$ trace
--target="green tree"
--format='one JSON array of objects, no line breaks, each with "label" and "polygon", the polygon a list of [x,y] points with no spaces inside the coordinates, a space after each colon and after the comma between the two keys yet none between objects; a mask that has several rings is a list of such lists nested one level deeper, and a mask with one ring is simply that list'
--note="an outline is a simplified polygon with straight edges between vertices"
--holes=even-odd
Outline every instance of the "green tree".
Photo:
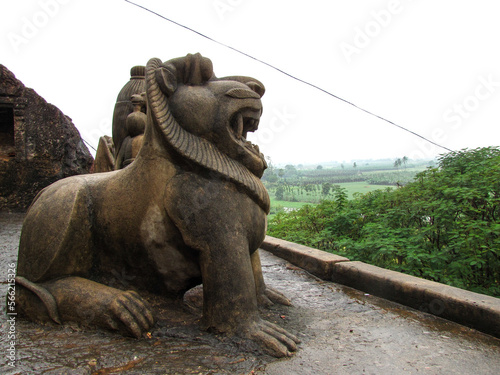
[{"label": "green tree", "polygon": [[312,192],[314,190],[315,186],[316,185],[310,184],[305,184],[304,187],[305,191],[308,193]]},{"label": "green tree", "polygon": [[262,180],[272,183],[274,183],[278,181],[278,177],[271,158],[270,157],[266,157],[267,162],[267,166],[268,166],[263,175]]},{"label": "green tree", "polygon": [[275,194],[275,198],[278,200],[283,200],[284,198],[284,190],[285,190],[283,185],[281,183],[276,189]]},{"label": "green tree", "polygon": [[335,185],[334,187],[333,185],[334,195],[334,200],[338,209],[341,210],[347,205],[348,199],[347,191],[339,185]]},{"label": "green tree", "polygon": [[408,161],[409,161],[409,158],[406,156],[404,156],[401,160],[402,163],[405,169],[406,169]]},{"label": "green tree", "polygon": [[326,182],[322,184],[322,195],[327,197],[332,187],[332,184],[330,183]]},{"label": "green tree", "polygon": [[285,168],[285,174],[288,176],[293,176],[297,174],[297,169],[292,165],[286,165]]}]

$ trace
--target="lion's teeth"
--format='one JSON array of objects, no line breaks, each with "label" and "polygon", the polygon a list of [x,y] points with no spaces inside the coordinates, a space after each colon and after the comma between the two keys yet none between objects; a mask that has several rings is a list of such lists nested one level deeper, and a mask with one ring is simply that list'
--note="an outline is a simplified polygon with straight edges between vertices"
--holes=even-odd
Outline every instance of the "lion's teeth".
[{"label": "lion's teeth", "polygon": [[235,129],[235,134],[236,132],[237,139],[241,139],[243,135],[244,125],[243,116],[240,114],[238,114],[237,123],[237,129]]}]

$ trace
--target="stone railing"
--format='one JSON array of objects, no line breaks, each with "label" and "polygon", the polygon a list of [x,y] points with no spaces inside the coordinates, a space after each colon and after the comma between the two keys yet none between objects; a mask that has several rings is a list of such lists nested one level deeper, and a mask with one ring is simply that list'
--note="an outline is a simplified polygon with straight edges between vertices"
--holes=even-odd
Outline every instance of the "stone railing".
[{"label": "stone railing", "polygon": [[260,248],[278,256],[322,279],[335,282],[380,297],[450,320],[500,338],[500,299],[493,297],[468,291],[443,284],[385,269],[357,261],[351,261],[347,258],[316,249],[272,237],[267,236]]}]

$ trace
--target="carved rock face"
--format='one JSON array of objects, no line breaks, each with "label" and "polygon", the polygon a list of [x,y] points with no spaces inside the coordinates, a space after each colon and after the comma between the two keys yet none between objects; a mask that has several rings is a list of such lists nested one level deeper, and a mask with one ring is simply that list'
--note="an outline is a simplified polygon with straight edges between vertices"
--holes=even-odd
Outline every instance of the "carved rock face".
[{"label": "carved rock face", "polygon": [[240,162],[254,174],[260,178],[265,168],[265,161],[257,146],[248,141],[246,137],[248,133],[257,130],[262,110],[262,105],[259,94],[243,83],[223,79],[219,80],[209,81],[204,86],[181,86],[175,91],[170,99],[170,107],[174,116],[182,127],[191,133],[209,140],[221,151],[231,158]]}]

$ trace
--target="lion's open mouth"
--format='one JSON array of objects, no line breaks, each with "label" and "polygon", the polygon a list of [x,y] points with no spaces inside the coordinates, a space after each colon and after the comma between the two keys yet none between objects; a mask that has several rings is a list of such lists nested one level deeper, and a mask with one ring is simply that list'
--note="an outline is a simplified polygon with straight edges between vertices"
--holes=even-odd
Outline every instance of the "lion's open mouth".
[{"label": "lion's open mouth", "polygon": [[248,132],[253,132],[257,130],[259,125],[260,117],[260,113],[253,110],[243,110],[235,114],[230,124],[231,129],[231,133],[233,137],[236,141],[249,150],[260,156],[260,151],[258,146],[252,143],[246,139]]}]

